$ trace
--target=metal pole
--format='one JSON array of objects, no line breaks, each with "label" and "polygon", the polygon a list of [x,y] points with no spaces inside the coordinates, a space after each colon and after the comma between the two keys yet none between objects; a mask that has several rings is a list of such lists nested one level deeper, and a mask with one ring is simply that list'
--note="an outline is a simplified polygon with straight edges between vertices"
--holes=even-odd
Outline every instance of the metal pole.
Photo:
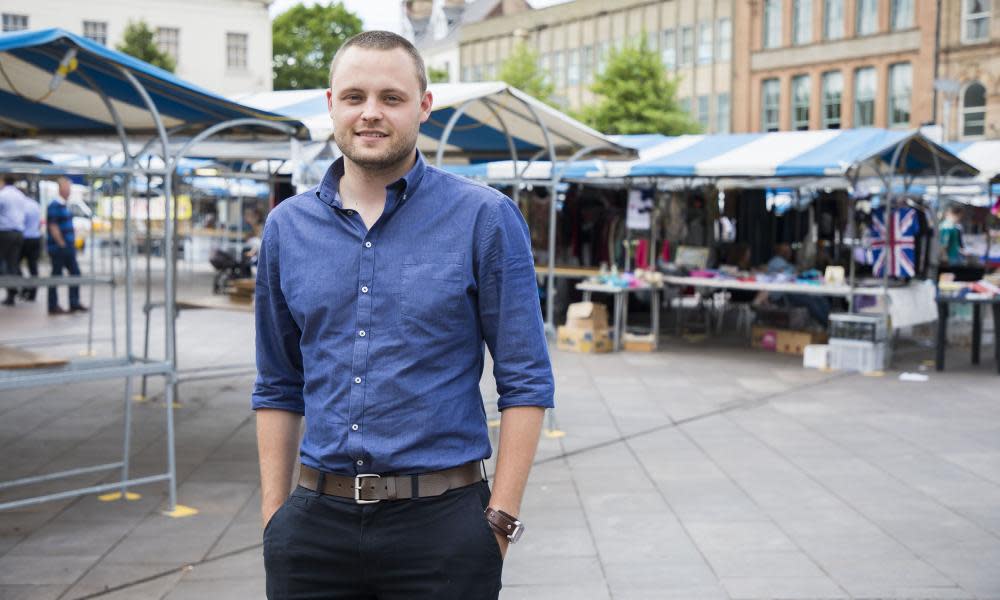
[{"label": "metal pole", "polygon": [[441,168],[443,164],[444,153],[447,142],[450,137],[452,131],[458,120],[472,103],[477,99],[472,99],[464,102],[458,107],[448,121],[439,141],[436,155],[435,166]]}]

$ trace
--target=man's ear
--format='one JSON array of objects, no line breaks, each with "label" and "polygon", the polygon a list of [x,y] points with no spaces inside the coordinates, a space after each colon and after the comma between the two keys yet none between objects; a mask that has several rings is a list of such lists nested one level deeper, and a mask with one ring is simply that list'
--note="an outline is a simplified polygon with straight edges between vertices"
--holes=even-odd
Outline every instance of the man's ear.
[{"label": "man's ear", "polygon": [[328,112],[332,113],[332,88],[329,88],[325,90],[328,108]]},{"label": "man's ear", "polygon": [[420,122],[422,123],[428,120],[433,107],[433,97],[431,91],[426,91],[421,99],[420,106],[421,115],[420,116]]}]

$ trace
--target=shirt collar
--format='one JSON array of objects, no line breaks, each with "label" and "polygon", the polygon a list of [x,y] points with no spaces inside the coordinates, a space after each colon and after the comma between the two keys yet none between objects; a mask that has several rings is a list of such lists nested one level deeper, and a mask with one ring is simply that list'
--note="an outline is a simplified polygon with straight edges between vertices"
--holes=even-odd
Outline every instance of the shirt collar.
[{"label": "shirt collar", "polygon": [[[339,193],[339,183],[344,174],[344,158],[343,156],[334,161],[324,176],[316,192],[319,199],[325,203],[335,208],[342,208],[342,202]],[[426,171],[426,164],[422,154],[419,150],[415,150],[416,158],[414,165],[403,177],[386,186],[387,191],[394,191],[398,193],[400,201],[404,201],[416,191]]]}]

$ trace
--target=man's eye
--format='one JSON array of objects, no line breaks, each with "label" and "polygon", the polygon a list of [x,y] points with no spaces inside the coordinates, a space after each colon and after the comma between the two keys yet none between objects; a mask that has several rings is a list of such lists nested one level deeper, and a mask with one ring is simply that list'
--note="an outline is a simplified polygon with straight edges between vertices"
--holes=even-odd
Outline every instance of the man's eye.
[{"label": "man's eye", "polygon": [[388,96],[387,98],[386,96],[386,101],[392,103],[396,103],[402,100],[398,97],[394,96]]},{"label": "man's eye", "polygon": [[350,95],[344,98],[348,101],[351,102],[356,102],[361,100],[361,96],[359,95]]}]

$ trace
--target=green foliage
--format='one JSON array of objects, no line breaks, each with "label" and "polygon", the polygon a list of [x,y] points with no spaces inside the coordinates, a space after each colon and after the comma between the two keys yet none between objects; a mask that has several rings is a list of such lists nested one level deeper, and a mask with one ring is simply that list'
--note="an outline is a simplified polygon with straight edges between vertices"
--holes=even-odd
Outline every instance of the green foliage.
[{"label": "green foliage", "polygon": [[154,33],[145,22],[140,20],[136,22],[130,21],[125,29],[122,42],[116,45],[116,49],[172,73],[176,67],[173,57],[161,52],[157,46]]},{"label": "green foliage", "polygon": [[428,79],[430,83],[448,83],[450,78],[448,70],[443,68],[428,67]]},{"label": "green foliage", "polygon": [[657,53],[649,48],[644,38],[638,45],[630,44],[619,51],[611,51],[605,71],[597,76],[591,90],[597,97],[596,104],[584,107],[578,115],[585,123],[606,134],[631,134],[658,133],[666,135],[675,135],[698,132],[701,128],[680,107],[676,98],[677,80],[669,77]]},{"label": "green foliage", "polygon": [[329,86],[329,65],[335,53],[348,38],[362,31],[361,19],[340,4],[304,6],[301,2],[276,17],[272,22],[273,70],[273,86],[274,90],[325,88]]},{"label": "green foliage", "polygon": [[547,76],[538,66],[539,58],[537,52],[520,41],[502,64],[497,78],[535,98],[553,106],[557,106],[552,99],[554,88]]}]

